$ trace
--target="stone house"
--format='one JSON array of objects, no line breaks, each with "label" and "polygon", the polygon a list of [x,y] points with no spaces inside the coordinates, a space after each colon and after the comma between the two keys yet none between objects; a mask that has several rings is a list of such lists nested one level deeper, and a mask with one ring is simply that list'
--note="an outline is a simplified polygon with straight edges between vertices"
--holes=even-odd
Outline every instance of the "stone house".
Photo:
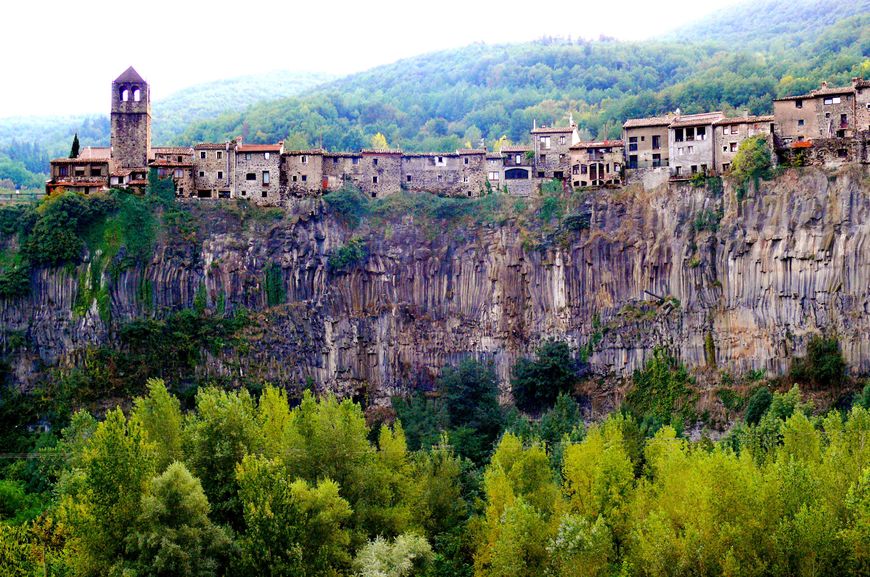
[{"label": "stone house", "polygon": [[677,113],[668,128],[669,156],[670,174],[672,178],[679,179],[688,178],[697,172],[708,173],[715,170],[714,145],[713,131],[715,123],[725,117],[721,111],[682,115]]},{"label": "stone house", "polygon": [[323,169],[325,151],[321,149],[286,151],[281,155],[280,182],[283,198],[290,196],[308,196],[321,194],[327,187]]},{"label": "stone house", "polygon": [[448,196],[478,196],[485,190],[486,174],[486,150],[468,149],[450,153],[403,153],[401,160],[401,187],[407,190],[419,191]]},{"label": "stone house", "polygon": [[504,146],[500,151],[503,158],[503,186],[507,186],[509,194],[527,196],[532,192],[535,186],[534,173],[535,165],[533,148],[526,146],[512,146]]},{"label": "stone house", "polygon": [[531,134],[534,153],[534,162],[535,178],[564,180],[568,178],[570,167],[570,147],[580,141],[576,125],[571,117],[568,127],[533,127]]},{"label": "stone house", "polygon": [[362,181],[364,176],[361,153],[339,152],[325,152],[322,157],[322,177],[326,190],[335,190],[339,189],[346,184],[351,184],[362,189]]},{"label": "stone house", "polygon": [[[787,146],[791,143],[822,138],[853,138],[859,130],[870,130],[870,93],[870,83],[855,77],[850,86],[840,87],[829,87],[827,82],[823,82],[820,88],[803,95],[789,96],[773,100],[776,134],[779,147]],[[858,106],[858,100],[862,101],[863,106]]]},{"label": "stone house", "polygon": [[281,199],[281,185],[280,181],[281,159],[283,148],[283,141],[276,144],[238,144],[235,151],[234,178],[236,197],[250,199],[259,204],[278,204]]},{"label": "stone house", "polygon": [[488,152],[485,156],[486,183],[494,190],[500,190],[503,185],[504,177],[504,158],[501,152]]},{"label": "stone house", "polygon": [[181,198],[196,196],[193,161],[194,151],[192,147],[153,147],[152,152],[153,159],[149,163],[149,168],[156,168],[158,178],[172,178],[175,185],[176,195]]},{"label": "stone house", "polygon": [[623,125],[623,141],[625,145],[625,157],[626,167],[630,169],[643,169],[669,166],[669,126],[675,115],[669,114],[662,116],[627,120]]},{"label": "stone house", "polygon": [[774,124],[774,119],[773,115],[757,116],[751,116],[747,115],[740,117],[724,118],[714,123],[713,139],[714,139],[715,160],[714,171],[723,174],[728,172],[734,157],[737,152],[741,142],[747,138],[759,135],[764,136],[772,147]]},{"label": "stone house", "polygon": [[623,141],[581,142],[571,146],[570,152],[571,164],[571,181],[573,187],[587,187],[620,186],[622,182],[622,173],[624,165],[624,148]]},{"label": "stone house", "polygon": [[381,150],[363,149],[361,153],[362,177],[359,186],[364,192],[374,198],[381,198],[401,191],[402,161],[402,150]]},{"label": "stone house", "polygon": [[236,149],[238,145],[238,141],[229,141],[224,143],[201,143],[194,146],[194,184],[197,198],[232,198],[235,183]]},{"label": "stone house", "polygon": [[108,189],[110,171],[112,166],[111,151],[110,147],[88,147],[82,149],[77,158],[61,158],[52,160],[50,166],[50,178],[46,183],[46,194],[51,194],[61,190],[79,192],[86,194],[97,192]]}]

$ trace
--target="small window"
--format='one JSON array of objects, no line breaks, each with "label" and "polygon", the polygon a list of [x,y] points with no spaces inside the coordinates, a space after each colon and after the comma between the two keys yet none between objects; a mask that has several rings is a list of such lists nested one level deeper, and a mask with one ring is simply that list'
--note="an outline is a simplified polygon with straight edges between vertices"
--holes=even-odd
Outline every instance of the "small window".
[{"label": "small window", "polygon": [[217,151],[216,154],[216,158],[218,159],[222,159],[223,155],[223,151]]},{"label": "small window", "polygon": [[702,140],[702,141],[706,139],[706,128],[704,127],[698,127],[696,130],[696,136],[697,140]]},{"label": "small window", "polygon": [[464,158],[464,164],[467,165],[469,164],[469,160],[468,158]]},{"label": "small window", "polygon": [[270,158],[270,154],[269,152],[265,152],[264,154],[264,158],[268,160]]},{"label": "small window", "polygon": [[562,145],[566,144],[566,136],[562,135],[561,137],[560,135],[559,141],[560,145]]},{"label": "small window", "polygon": [[738,149],[738,143],[736,142],[729,142],[730,152],[736,152]]},{"label": "small window", "polygon": [[254,173],[247,173],[246,176],[246,180],[249,181],[255,181],[256,179],[256,174]]},{"label": "small window", "polygon": [[200,151],[200,159],[206,159],[206,155],[207,155],[206,151]]},{"label": "small window", "polygon": [[463,183],[467,183],[466,184],[469,182],[469,178],[468,176],[464,176],[463,179]]},{"label": "small window", "polygon": [[217,174],[217,179],[219,180],[223,179],[223,173],[222,171],[218,171]]},{"label": "small window", "polygon": [[177,162],[181,163],[183,161],[182,156],[177,156]]},{"label": "small window", "polygon": [[723,163],[722,167],[722,171],[723,173],[728,172],[728,171],[730,168],[730,163]]},{"label": "small window", "polygon": [[354,157],[352,160],[352,164],[354,165],[358,165],[360,160],[358,157]]},{"label": "small window", "polygon": [[652,138],[652,149],[656,150],[661,148],[660,147],[660,141],[661,137],[658,135],[653,135]]},{"label": "small window", "polygon": [[261,193],[261,197],[263,198],[267,198],[268,191],[266,190],[262,190]]},{"label": "small window", "polygon": [[121,99],[124,103],[125,102],[129,101],[129,90],[127,89],[123,89],[121,95]]},{"label": "small window", "polygon": [[374,184],[378,184],[378,176],[372,176],[372,183]]},{"label": "small window", "polygon": [[412,180],[412,176],[409,174],[410,175],[406,175],[406,182],[411,182]]},{"label": "small window", "polygon": [[292,175],[292,182],[297,182],[297,175]]},{"label": "small window", "polygon": [[183,171],[180,169],[176,169],[174,172],[175,179],[176,178],[182,178],[183,176]]},{"label": "small window", "polygon": [[301,175],[301,181],[303,182],[307,182],[307,175]]},{"label": "small window", "polygon": [[204,171],[199,171],[198,176],[202,178],[202,177],[206,176],[205,175]]},{"label": "small window", "polygon": [[803,127],[805,124],[805,120],[803,119],[798,119],[797,122],[797,126],[799,127]]},{"label": "small window", "polygon": [[544,178],[545,176],[545,172],[541,171],[538,171],[537,176],[539,178]]},{"label": "small window", "polygon": [[795,101],[795,107],[799,109],[803,108],[803,103],[802,99],[798,99],[796,100]]},{"label": "small window", "polygon": [[546,161],[546,155],[541,153],[539,158],[542,163]]},{"label": "small window", "polygon": [[245,153],[245,159],[246,161],[250,161],[251,159],[251,153]]},{"label": "small window", "polygon": [[520,163],[521,165],[522,157],[522,156],[518,154],[515,157],[515,164],[519,165]]},{"label": "small window", "polygon": [[141,93],[140,89],[136,88],[133,92],[133,98],[134,102],[139,102],[141,99]]},{"label": "small window", "polygon": [[373,165],[376,166],[378,165],[378,160],[379,159],[375,158],[373,160]]},{"label": "small window", "polygon": [[262,174],[262,181],[263,185],[268,185],[270,182],[270,175],[269,171],[263,171]]},{"label": "small window", "polygon": [[307,156],[306,155],[302,155],[301,158],[301,163],[303,164],[307,164],[308,162]]}]

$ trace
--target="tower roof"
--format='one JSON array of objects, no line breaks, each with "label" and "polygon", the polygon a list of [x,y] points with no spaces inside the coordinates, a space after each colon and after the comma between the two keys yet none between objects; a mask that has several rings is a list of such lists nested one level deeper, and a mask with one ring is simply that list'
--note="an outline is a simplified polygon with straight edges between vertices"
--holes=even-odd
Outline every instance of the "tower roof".
[{"label": "tower roof", "polygon": [[114,81],[114,83],[128,82],[132,82],[145,83],[144,79],[138,74],[132,66],[130,66],[117,78]]}]

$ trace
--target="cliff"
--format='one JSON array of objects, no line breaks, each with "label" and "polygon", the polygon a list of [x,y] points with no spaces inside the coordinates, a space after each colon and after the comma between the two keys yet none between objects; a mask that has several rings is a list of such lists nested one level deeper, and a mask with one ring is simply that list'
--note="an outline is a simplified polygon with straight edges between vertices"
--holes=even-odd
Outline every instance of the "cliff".
[{"label": "cliff", "polygon": [[[417,215],[367,221],[353,230],[318,199],[283,213],[269,211],[255,219],[233,205],[191,203],[188,207],[197,226],[196,239],[160,239],[149,264],[102,277],[111,301],[110,317],[94,301],[84,312],[73,309],[90,256],[78,267],[35,269],[30,297],[0,301],[0,338],[8,350],[12,335],[23,335],[25,344],[9,355],[16,381],[26,389],[53,367],[79,363],[86,346],[117,343],[117,328],[129,320],[193,306],[198,294],[211,307],[250,308],[255,323],[246,329],[244,351],[232,350],[209,358],[198,370],[204,375],[257,379],[297,387],[308,380],[345,394],[364,391],[379,400],[394,392],[431,384],[442,366],[469,354],[493,357],[500,377],[507,381],[512,363],[545,337],[560,337],[587,351],[593,371],[623,376],[638,368],[656,345],[665,345],[691,367],[714,366],[737,375],[753,368],[781,374],[814,333],[836,333],[852,372],[870,371],[870,173],[866,166],[852,166],[834,173],[809,168],[790,171],[749,191],[742,201],[728,183],[721,192],[686,185],[583,192],[576,216],[581,225],[553,234],[528,229],[515,219],[467,226],[421,226]],[[328,264],[328,255],[356,235],[369,247],[364,262],[334,271]],[[269,307],[265,284],[268,269],[276,271],[283,303]]]}]

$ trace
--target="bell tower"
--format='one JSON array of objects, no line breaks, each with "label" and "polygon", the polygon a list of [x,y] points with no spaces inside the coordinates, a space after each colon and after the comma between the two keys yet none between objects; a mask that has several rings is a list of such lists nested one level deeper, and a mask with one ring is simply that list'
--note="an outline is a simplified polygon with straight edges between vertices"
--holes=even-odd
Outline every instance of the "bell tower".
[{"label": "bell tower", "polygon": [[130,66],[112,84],[111,119],[111,155],[115,168],[143,168],[147,166],[151,148],[151,109],[149,84]]}]

